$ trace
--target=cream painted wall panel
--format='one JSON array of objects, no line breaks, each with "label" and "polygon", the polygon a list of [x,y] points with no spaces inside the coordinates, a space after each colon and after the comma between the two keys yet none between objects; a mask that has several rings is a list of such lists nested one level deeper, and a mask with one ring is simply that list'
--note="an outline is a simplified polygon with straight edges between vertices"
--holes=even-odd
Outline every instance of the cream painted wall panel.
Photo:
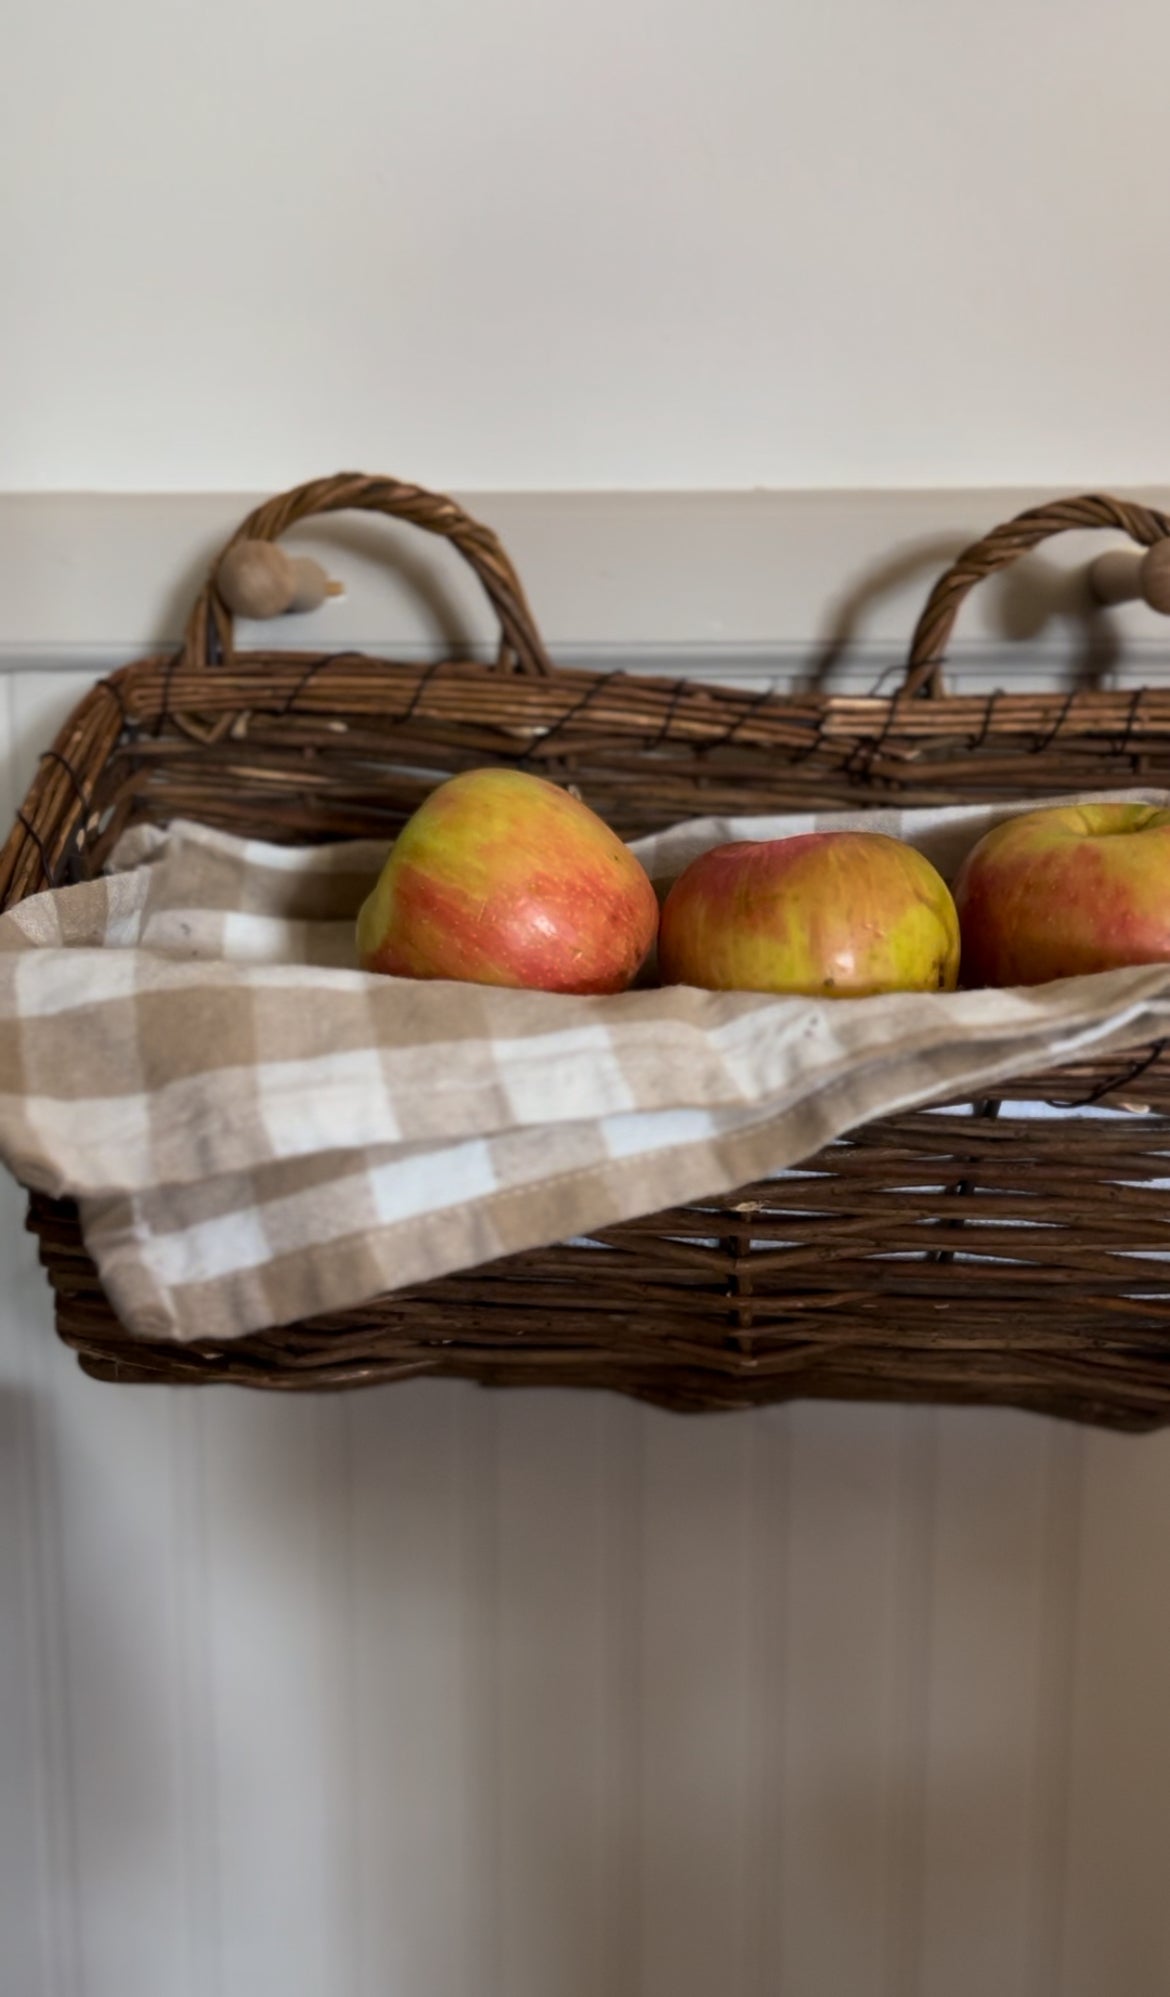
[{"label": "cream painted wall panel", "polygon": [[1059,1997],[1064,1989],[1059,1954],[1070,1721],[1067,1676],[1071,1663],[1070,1627],[1077,1577],[1073,1558],[1079,1506],[1080,1435],[1051,1423],[1039,1433],[1027,1422],[991,1420],[969,1410],[939,1411],[930,1477],[931,1533],[921,1686],[925,1709],[925,1746],[917,1856],[919,1864],[917,1966],[923,1989],[953,1997]]},{"label": "cream painted wall panel", "polygon": [[[468,509],[499,535],[515,563],[554,661],[659,673],[864,690],[895,687],[919,612],[942,569],[977,537],[1055,493],[1034,487],[990,490],[646,493],[480,492],[462,496]],[[0,671],[88,668],[95,674],[179,643],[195,597],[215,556],[262,494],[0,494]],[[393,656],[493,656],[498,637],[490,605],[471,569],[435,537],[396,521],[350,513],[307,521],[289,533],[290,545],[314,552],[343,584],[346,593],[308,616],[236,627],[239,645],[331,651],[355,647]],[[1086,600],[1086,565],[1105,548],[1131,545],[1117,532],[1064,533],[973,591],[962,608],[948,654],[948,671],[968,691],[1070,684],[1091,665],[1134,685],[1165,677],[1167,625],[1142,603],[1095,614]],[[1122,495],[1155,508],[1170,509],[1170,489],[1163,485]]]},{"label": "cream painted wall panel", "polygon": [[645,1436],[641,1598],[640,1853],[641,1910],[637,1989],[646,1997],[702,1997],[716,1986],[729,1997],[747,1992],[754,1887],[750,1848],[756,1753],[750,1643],[754,1622],[750,1530],[753,1431],[727,1415],[702,1424],[652,1415]]},{"label": "cream painted wall panel", "polygon": [[353,1997],[403,1991],[422,1997],[456,1997],[469,1987],[483,1988],[468,1911],[480,1875],[482,1820],[468,1811],[467,1769],[478,1715],[493,1695],[473,1677],[466,1636],[484,1595],[470,1592],[466,1525],[481,1494],[469,1460],[467,1425],[480,1419],[480,1403],[429,1381],[354,1397],[351,1413],[351,1613],[344,1633],[350,1650],[353,1790],[350,1806],[357,1958]]},{"label": "cream painted wall panel", "polygon": [[921,1630],[919,1582],[906,1535],[927,1528],[927,1509],[910,1501],[920,1417],[893,1408],[867,1412],[844,1405],[813,1405],[792,1417],[788,1493],[783,1772],[778,1791],[778,1845],[769,1856],[777,1870],[772,1988],[798,1990],[805,1997],[832,1997],[846,1989],[860,1997],[895,1997],[904,1893],[904,1772],[918,1757],[905,1758],[905,1724],[920,1725],[920,1714],[904,1712],[905,1694],[916,1682]]},{"label": "cream painted wall panel", "polygon": [[291,1997],[311,1997],[327,1986],[347,1937],[334,1889],[334,1870],[346,1851],[331,1789],[345,1767],[337,1725],[344,1714],[327,1681],[331,1605],[322,1541],[331,1534],[334,1509],[345,1502],[345,1483],[320,1484],[316,1404],[232,1395],[217,1398],[204,1412],[202,1473],[206,1574],[202,1629],[191,1636],[206,1647],[212,1721],[199,1746],[210,1762],[219,1946],[218,1985],[226,1997],[244,1997],[267,1980]]},{"label": "cream painted wall panel", "polygon": [[1166,1675],[1170,1665],[1170,1587],[1168,1583],[1167,1524],[1170,1519],[1170,1449],[1161,1437],[1152,1449],[1126,1454],[1112,1437],[1092,1436],[1086,1443],[1081,1578],[1074,1629],[1075,1687],[1069,1793],[1069,1841],[1064,1950],[1067,1997],[1087,1997],[1106,1988],[1156,1992],[1170,1987],[1170,1924],[1166,1916],[1166,1854],[1170,1847],[1170,1726],[1167,1722]]},{"label": "cream painted wall panel", "polygon": [[[0,1881],[0,1934],[7,1936],[13,1973],[32,1997],[45,1997],[49,1984],[48,1834],[45,1691],[48,1672],[41,1615],[41,1549],[44,1521],[38,1473],[38,1350],[35,1327],[16,1314],[12,1301],[32,1259],[32,1244],[22,1233],[25,1200],[6,1174],[0,1185],[0,1294],[9,1300],[0,1347],[0,1601]],[[9,821],[13,806],[10,756],[12,682],[0,685],[0,805]]]},{"label": "cream painted wall panel", "polygon": [[499,1855],[494,1874],[500,1899],[498,1988],[509,1997],[612,1997],[607,1977],[606,1857],[612,1838],[606,1744],[614,1707],[625,1686],[612,1673],[615,1539],[629,1530],[629,1520],[617,1517],[608,1488],[603,1443],[604,1403],[593,1396],[587,1409],[573,1410],[570,1394],[541,1393],[500,1397],[493,1411],[496,1441],[495,1576],[499,1595],[490,1673],[497,1717],[493,1778],[494,1825],[487,1832]]}]

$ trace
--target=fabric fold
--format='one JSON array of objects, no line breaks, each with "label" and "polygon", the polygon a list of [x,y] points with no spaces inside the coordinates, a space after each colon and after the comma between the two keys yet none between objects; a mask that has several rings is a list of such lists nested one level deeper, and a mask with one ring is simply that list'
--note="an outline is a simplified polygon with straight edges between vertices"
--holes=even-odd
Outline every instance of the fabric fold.
[{"label": "fabric fold", "polygon": [[[268,845],[184,822],[128,833],[106,878],[31,898],[0,917],[0,1156],[26,1185],[80,1200],[84,1236],[120,1318],[141,1336],[225,1339],[362,1300],[783,1172],[861,1122],[968,1094],[1087,1053],[1129,1047],[1170,1033],[1170,966],[1143,967],[1024,990],[899,995],[845,1003],[648,988],[596,999],[377,978],[353,969],[353,921],[385,850],[367,841],[305,850]],[[654,878],[675,875],[695,853],[725,840],[858,826],[909,839],[947,874],[990,825],[1031,805],[690,822],[634,846]],[[1165,793],[1133,790],[1119,795],[1167,804]]]}]

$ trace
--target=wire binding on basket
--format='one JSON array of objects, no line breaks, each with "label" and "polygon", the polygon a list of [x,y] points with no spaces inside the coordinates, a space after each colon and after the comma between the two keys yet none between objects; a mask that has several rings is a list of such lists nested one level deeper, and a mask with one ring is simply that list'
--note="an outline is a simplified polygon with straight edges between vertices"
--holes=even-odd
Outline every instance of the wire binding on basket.
[{"label": "wire binding on basket", "polygon": [[50,748],[40,753],[39,762],[52,761],[65,771],[72,785],[75,794],[82,809],[87,810],[89,802],[89,795],[84,788],[78,775],[67,755],[57,748]]},{"label": "wire binding on basket", "polygon": [[1108,1095],[1115,1094],[1149,1072],[1155,1065],[1170,1045],[1170,1039],[1160,1038],[1151,1044],[1132,1065],[1103,1081],[1082,1098],[1075,1106],[1079,1108],[1091,1107],[1101,1102]]},{"label": "wire binding on basket", "polygon": [[[687,697],[690,682],[680,679],[674,682],[659,729],[646,744],[646,753],[652,754],[669,743],[673,724],[677,713]],[[718,746],[723,746],[734,737],[736,723],[733,725]]]},{"label": "wire binding on basket", "polygon": [[1118,747],[1118,755],[1123,758],[1130,754],[1130,744],[1136,729],[1144,690],[1140,686],[1134,690],[1126,718],[1125,730]]},{"label": "wire binding on basket", "polygon": [[360,656],[349,647],[342,651],[322,655],[312,660],[299,681],[286,700],[282,712],[286,715],[295,711],[303,693],[322,671],[338,662]]},{"label": "wire binding on basket", "polygon": [[[616,675],[591,678],[583,693],[571,704],[548,726],[539,731],[539,745],[542,752],[547,748],[548,742],[568,730],[609,687],[610,682]],[[521,764],[533,759],[535,743],[529,743],[517,759]]]},{"label": "wire binding on basket", "polygon": [[[570,1384],[615,1389],[682,1410],[747,1406],[796,1395],[1004,1402],[1131,1430],[1170,1420],[1170,1210],[1160,1189],[1170,1146],[1170,1043],[1090,1053],[1052,1072],[1002,1081],[983,1116],[949,1103],[864,1124],[787,1175],[407,1291],[227,1343],[130,1341],[109,1307],[70,1203],[35,1194],[29,1214],[57,1295],[58,1331],[93,1377],[132,1382],[227,1383],[287,1392],[441,1374],[498,1384]],[[349,473],[268,501],[237,532],[275,538],[297,520],[352,504],[399,516],[454,542],[480,575],[501,621],[503,670],[460,659],[408,666],[351,652],[236,651],[224,610],[205,587],[179,652],[138,662],[96,683],[46,751],[0,859],[0,894],[6,907],[83,867],[100,868],[124,829],[186,816],[252,837],[300,840],[391,837],[430,786],[476,762],[549,761],[550,742],[593,807],[629,837],[694,817],[1031,799],[1108,786],[1139,757],[1145,782],[1170,788],[1170,691],[946,694],[937,669],[957,611],[973,584],[1062,527],[1109,526],[1148,546],[1170,530],[1162,514],[1093,495],[1032,510],[966,551],[930,593],[901,687],[891,693],[754,692],[684,679],[552,669],[514,572],[494,536],[437,494]],[[1077,1116],[1076,1108],[1118,1102],[1139,1082],[1149,1114],[1131,1119]],[[1014,1104],[1051,1102],[1047,1118],[1017,1117]]]},{"label": "wire binding on basket", "polygon": [[1077,696],[1077,689],[1074,685],[1069,690],[1064,702],[1052,726],[1035,744],[1032,753],[1036,755],[1042,755],[1055,743],[1072,712]]},{"label": "wire binding on basket", "polygon": [[17,820],[34,844],[39,858],[43,880],[46,886],[51,889],[56,887],[57,883],[56,871],[50,860],[43,838],[36,826],[22,808],[17,810]]},{"label": "wire binding on basket", "polygon": [[443,661],[435,660],[430,663],[420,675],[407,705],[399,718],[400,725],[407,726],[414,720],[427,690],[442,670]]}]

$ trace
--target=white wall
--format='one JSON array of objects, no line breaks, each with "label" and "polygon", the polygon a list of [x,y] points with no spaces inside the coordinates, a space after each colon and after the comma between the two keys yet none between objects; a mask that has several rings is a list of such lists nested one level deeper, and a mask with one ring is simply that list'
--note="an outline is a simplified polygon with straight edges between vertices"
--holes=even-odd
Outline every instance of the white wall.
[{"label": "white wall", "polygon": [[[504,1396],[428,1384],[308,1402],[96,1388],[57,1346],[15,1189],[0,1187],[0,1985],[6,1997],[832,1997],[1163,1997],[1170,1984],[1169,1436],[1134,1443],[1001,1413],[816,1407],[689,1422],[593,1396]],[[1170,16],[1153,0],[986,0],[976,13],[928,0],[591,0],[393,0],[18,0],[5,19],[0,118],[0,491],[263,491],[348,463],[464,489],[1163,485],[1170,462],[1163,173]],[[931,567],[900,543],[987,526],[1003,507],[959,498],[892,516],[850,504],[799,533],[770,511],[597,516],[583,569],[565,565],[555,513],[519,508],[515,549],[558,646],[629,644],[741,669],[755,648],[816,652],[832,594],[877,567],[863,634],[895,642]],[[0,552],[0,801],[5,819],[64,705],[100,664],[175,626],[193,576],[235,507],[219,500],[196,520],[129,507],[114,580],[86,509],[4,512]],[[333,632],[434,638],[358,579]]]},{"label": "white wall", "polygon": [[0,318],[0,489],[265,489],[347,464],[470,489],[1132,483],[1165,479],[1170,447],[1164,351],[1170,286],[1164,246],[1165,93],[1170,17],[1160,0],[983,0],[977,11],[927,0],[430,0],[102,0],[19,0],[6,11],[0,151],[5,306]]}]

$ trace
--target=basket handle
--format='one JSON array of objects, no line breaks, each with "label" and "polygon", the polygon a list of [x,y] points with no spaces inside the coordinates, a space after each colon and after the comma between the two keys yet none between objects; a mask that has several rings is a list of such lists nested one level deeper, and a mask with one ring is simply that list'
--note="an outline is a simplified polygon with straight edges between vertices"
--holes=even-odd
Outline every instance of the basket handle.
[{"label": "basket handle", "polygon": [[1006,566],[1048,538],[1066,530],[1105,528],[1122,531],[1146,549],[1170,534],[1170,518],[1157,510],[1104,495],[1088,494],[1033,507],[997,527],[962,553],[934,586],[914,630],[901,691],[904,696],[942,693],[941,664],[958,612],[969,591],[980,581]]},{"label": "basket handle", "polygon": [[501,629],[498,663],[505,668],[542,676],[554,670],[518,577],[498,537],[449,498],[388,477],[343,473],[300,485],[265,502],[243,521],[216,559],[190,614],[184,638],[184,658],[191,667],[210,666],[232,659],[234,651],[233,618],[216,589],[216,574],[227,550],[244,540],[275,542],[288,528],[309,517],[351,509],[377,513],[407,521],[452,542],[476,573],[494,607]]}]

